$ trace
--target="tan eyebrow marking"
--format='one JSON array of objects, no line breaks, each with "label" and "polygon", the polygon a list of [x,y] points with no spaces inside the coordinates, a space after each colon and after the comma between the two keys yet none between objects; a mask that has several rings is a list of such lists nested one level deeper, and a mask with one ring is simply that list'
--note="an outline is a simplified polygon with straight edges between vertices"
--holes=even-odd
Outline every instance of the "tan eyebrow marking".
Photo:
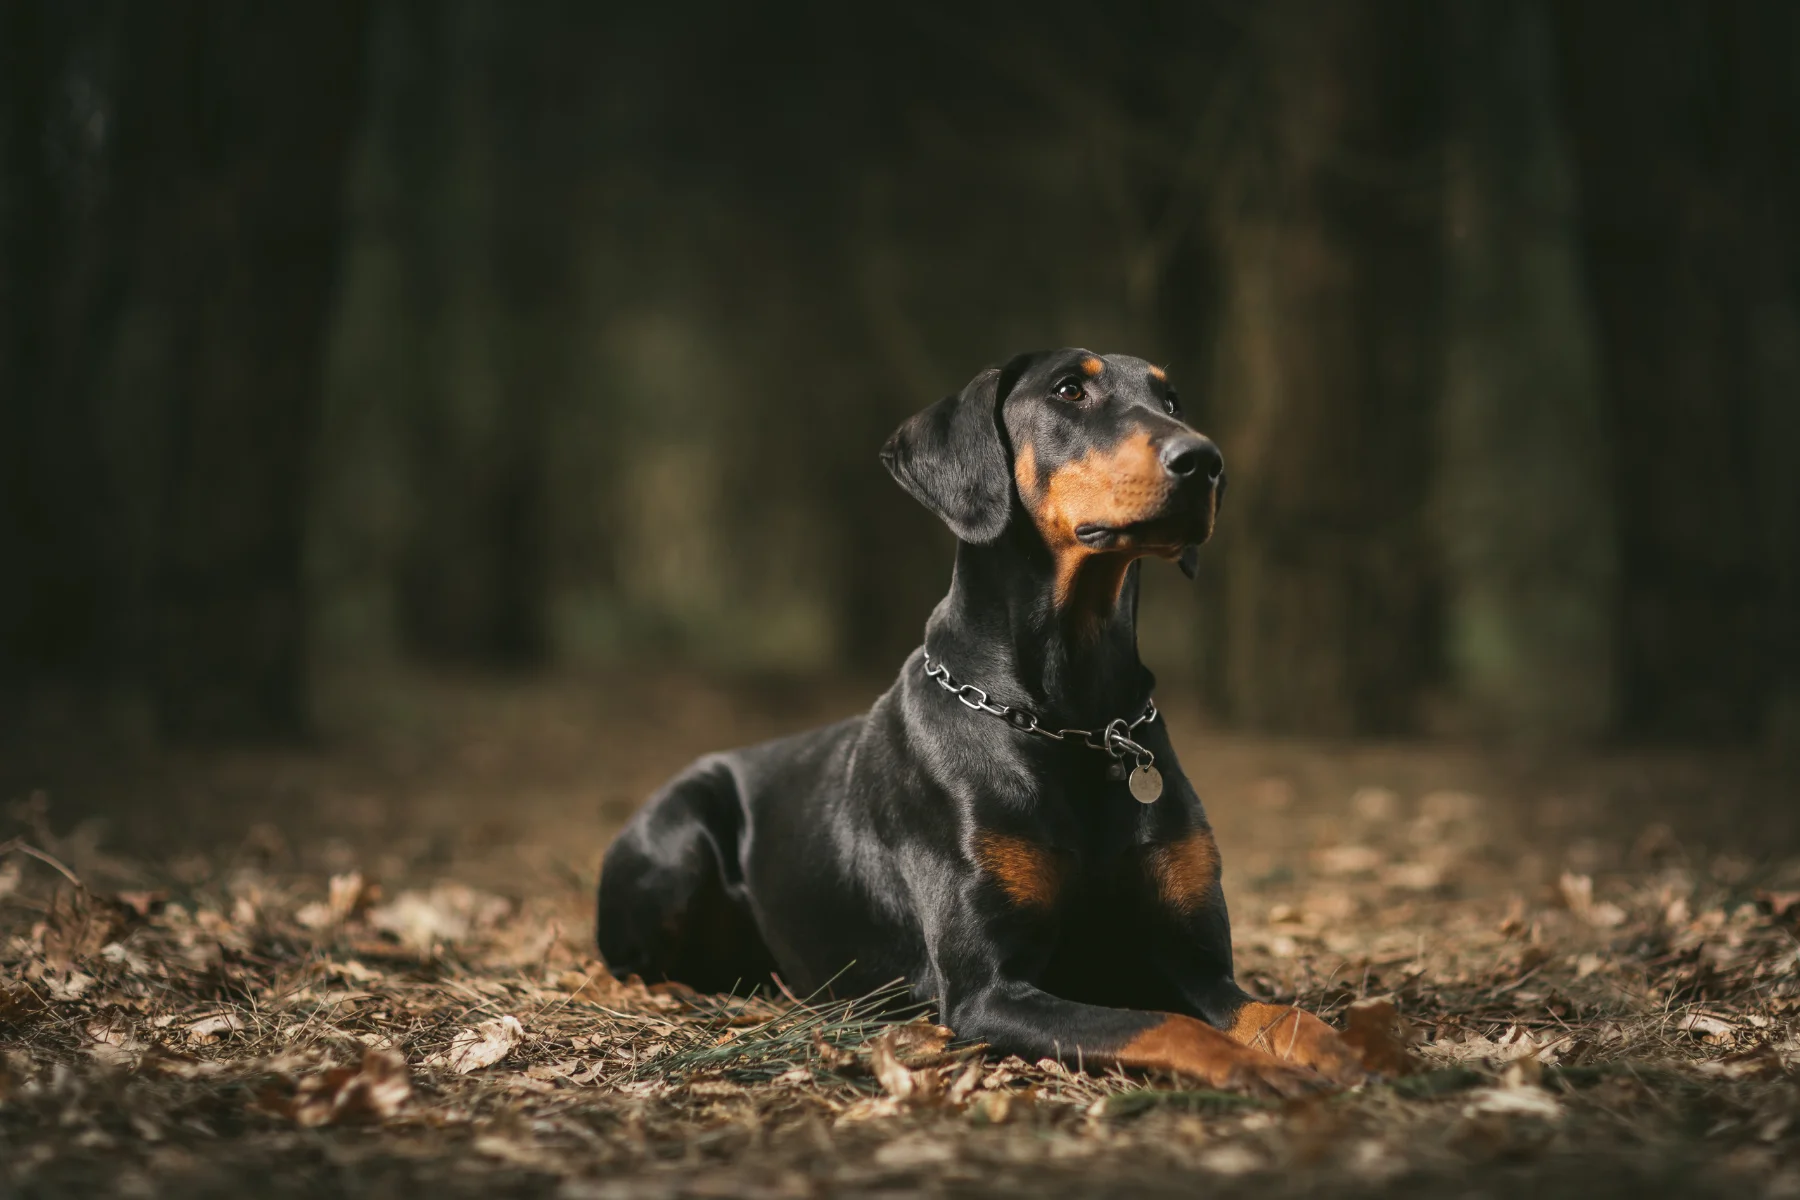
[{"label": "tan eyebrow marking", "polygon": [[1104,369],[1104,362],[1096,356],[1088,356],[1081,361],[1080,368],[1083,372],[1090,377],[1098,376]]}]

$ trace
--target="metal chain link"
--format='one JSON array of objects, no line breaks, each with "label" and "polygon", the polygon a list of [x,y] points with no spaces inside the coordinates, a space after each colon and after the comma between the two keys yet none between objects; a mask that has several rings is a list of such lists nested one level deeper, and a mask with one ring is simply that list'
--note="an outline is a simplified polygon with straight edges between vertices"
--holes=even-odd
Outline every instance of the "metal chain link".
[{"label": "metal chain link", "polygon": [[1154,765],[1154,755],[1149,749],[1131,738],[1130,734],[1140,727],[1157,719],[1159,714],[1153,697],[1149,700],[1143,713],[1128,723],[1125,718],[1116,718],[1100,729],[1050,729],[1042,725],[1037,715],[1028,709],[993,702],[986,691],[972,684],[957,682],[943,663],[934,664],[928,651],[922,649],[925,674],[968,708],[999,717],[1019,731],[1058,741],[1074,739],[1091,749],[1105,752],[1117,760],[1131,754],[1138,767],[1146,768]]}]

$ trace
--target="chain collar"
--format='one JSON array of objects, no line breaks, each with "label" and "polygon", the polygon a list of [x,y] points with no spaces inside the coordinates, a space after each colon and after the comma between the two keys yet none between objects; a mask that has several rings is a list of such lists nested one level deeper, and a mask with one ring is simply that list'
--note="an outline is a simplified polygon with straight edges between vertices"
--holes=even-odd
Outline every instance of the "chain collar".
[{"label": "chain collar", "polygon": [[924,673],[968,708],[999,717],[1019,731],[1058,741],[1076,740],[1090,749],[1105,752],[1117,761],[1131,755],[1139,771],[1148,771],[1155,765],[1153,752],[1129,736],[1138,728],[1156,720],[1159,714],[1153,698],[1148,701],[1141,715],[1129,722],[1124,718],[1115,718],[1100,729],[1050,729],[1042,725],[1037,715],[1028,709],[993,702],[986,691],[971,684],[957,682],[943,663],[934,664],[928,650],[922,649]]}]

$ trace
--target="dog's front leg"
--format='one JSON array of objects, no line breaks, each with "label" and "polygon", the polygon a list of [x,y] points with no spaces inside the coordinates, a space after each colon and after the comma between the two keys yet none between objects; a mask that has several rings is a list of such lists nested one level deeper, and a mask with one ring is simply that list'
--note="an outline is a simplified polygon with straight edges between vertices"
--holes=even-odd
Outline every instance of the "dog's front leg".
[{"label": "dog's front leg", "polygon": [[1156,963],[1168,980],[1187,998],[1194,1011],[1236,1043],[1262,1050],[1284,1061],[1312,1069],[1336,1083],[1351,1085],[1368,1077],[1354,1052],[1325,1021],[1296,1007],[1257,1002],[1237,985],[1234,977],[1229,916],[1218,882],[1218,857],[1210,829],[1203,826],[1176,841],[1150,846],[1143,862],[1165,933],[1154,940]]},{"label": "dog's front leg", "polygon": [[1186,1015],[1102,1007],[1065,1000],[1018,980],[998,980],[965,990],[950,989],[944,1000],[944,1019],[962,1038],[986,1042],[998,1051],[1034,1060],[1050,1057],[1074,1068],[1116,1066],[1174,1072],[1213,1087],[1293,1097],[1320,1089],[1325,1083],[1316,1073],[1240,1043],[1210,1025]]}]

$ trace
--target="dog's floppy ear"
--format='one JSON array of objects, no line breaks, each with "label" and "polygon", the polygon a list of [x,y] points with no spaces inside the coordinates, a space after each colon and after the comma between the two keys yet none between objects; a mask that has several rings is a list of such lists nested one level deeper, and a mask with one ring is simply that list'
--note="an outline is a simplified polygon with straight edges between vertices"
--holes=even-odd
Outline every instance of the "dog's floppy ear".
[{"label": "dog's floppy ear", "polygon": [[999,537],[1010,517],[1012,486],[1010,455],[1000,435],[999,405],[1035,355],[1020,355],[1002,367],[983,370],[959,393],[941,400],[908,419],[886,442],[879,457],[902,487],[945,522],[961,541],[984,544]]}]

